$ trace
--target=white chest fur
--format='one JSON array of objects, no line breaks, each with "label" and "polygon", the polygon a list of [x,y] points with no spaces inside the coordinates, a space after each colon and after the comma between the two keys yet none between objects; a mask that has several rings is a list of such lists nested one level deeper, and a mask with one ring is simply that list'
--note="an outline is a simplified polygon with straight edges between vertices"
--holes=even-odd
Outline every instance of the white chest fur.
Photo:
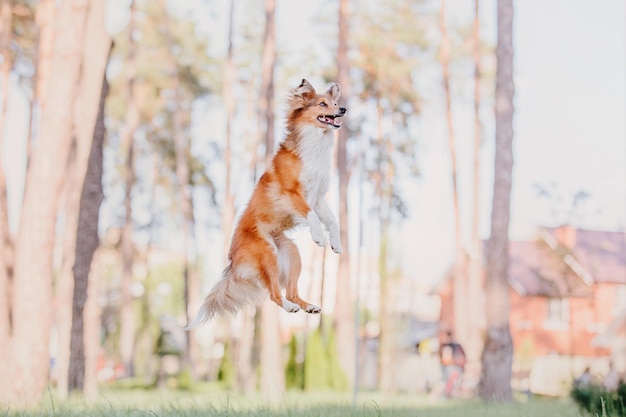
[{"label": "white chest fur", "polygon": [[301,132],[301,139],[298,145],[298,151],[303,163],[303,168],[300,176],[300,180],[304,187],[309,203],[314,203],[325,195],[328,190],[332,156],[332,150],[334,139],[334,132],[330,130],[326,130],[313,127],[306,127]]}]

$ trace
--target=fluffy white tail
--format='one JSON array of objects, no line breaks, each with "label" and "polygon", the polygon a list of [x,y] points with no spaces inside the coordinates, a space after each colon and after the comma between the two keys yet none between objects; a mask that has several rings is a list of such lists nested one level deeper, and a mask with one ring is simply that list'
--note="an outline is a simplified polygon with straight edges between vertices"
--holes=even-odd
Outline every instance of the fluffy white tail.
[{"label": "fluffy white tail", "polygon": [[211,290],[205,299],[195,318],[184,330],[190,330],[199,326],[205,323],[216,315],[235,314],[245,305],[258,303],[265,294],[259,282],[255,279],[245,279],[229,274],[227,270],[224,276]]}]

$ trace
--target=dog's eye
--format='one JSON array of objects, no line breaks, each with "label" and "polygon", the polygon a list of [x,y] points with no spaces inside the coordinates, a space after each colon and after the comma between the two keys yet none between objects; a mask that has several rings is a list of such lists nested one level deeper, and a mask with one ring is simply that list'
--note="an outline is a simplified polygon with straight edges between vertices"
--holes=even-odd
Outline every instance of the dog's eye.
[{"label": "dog's eye", "polygon": [[322,107],[327,107],[327,104],[325,102],[321,102],[319,105]]}]

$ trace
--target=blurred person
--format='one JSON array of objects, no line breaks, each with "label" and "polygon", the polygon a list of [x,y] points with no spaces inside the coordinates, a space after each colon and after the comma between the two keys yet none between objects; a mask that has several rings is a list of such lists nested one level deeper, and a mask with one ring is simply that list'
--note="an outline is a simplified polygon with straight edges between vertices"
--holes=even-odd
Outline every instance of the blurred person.
[{"label": "blurred person", "polygon": [[574,385],[578,387],[582,387],[587,386],[592,383],[592,375],[590,371],[590,367],[588,365],[584,370],[582,374],[577,377],[574,381]]},{"label": "blurred person", "polygon": [[607,374],[604,379],[604,386],[607,391],[616,391],[618,387],[620,380],[620,376],[614,366],[612,360],[609,364],[609,370]]},{"label": "blurred person", "polygon": [[457,342],[453,338],[452,332],[448,331],[444,336],[439,350],[440,360],[442,371],[442,376],[445,389],[445,396],[452,397],[456,395],[461,385],[462,378],[466,361],[466,356],[463,347]]}]

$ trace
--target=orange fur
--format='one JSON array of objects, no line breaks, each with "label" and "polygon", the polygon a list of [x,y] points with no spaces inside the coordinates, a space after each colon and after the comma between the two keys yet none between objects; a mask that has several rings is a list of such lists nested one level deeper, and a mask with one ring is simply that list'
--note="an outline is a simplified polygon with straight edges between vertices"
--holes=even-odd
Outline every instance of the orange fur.
[{"label": "orange fur", "polygon": [[[338,84],[334,84],[325,92],[319,95],[306,80],[293,90],[288,100],[287,132],[269,167],[259,180],[234,232],[228,256],[229,262],[221,279],[208,294],[195,319],[187,328],[196,327],[216,315],[235,313],[245,304],[257,304],[269,293],[270,299],[290,313],[301,309],[316,314],[322,310],[299,297],[297,284],[301,269],[301,259],[296,246],[284,233],[305,222],[310,226],[313,240],[320,246],[325,246],[327,240],[322,233],[321,222],[328,228],[331,248],[338,253],[342,251],[339,239],[339,229],[335,218],[323,199],[328,188],[334,132],[340,125],[338,119],[345,114],[346,109],[337,105],[340,92]],[[281,288],[285,288],[286,298],[281,295]]]}]

